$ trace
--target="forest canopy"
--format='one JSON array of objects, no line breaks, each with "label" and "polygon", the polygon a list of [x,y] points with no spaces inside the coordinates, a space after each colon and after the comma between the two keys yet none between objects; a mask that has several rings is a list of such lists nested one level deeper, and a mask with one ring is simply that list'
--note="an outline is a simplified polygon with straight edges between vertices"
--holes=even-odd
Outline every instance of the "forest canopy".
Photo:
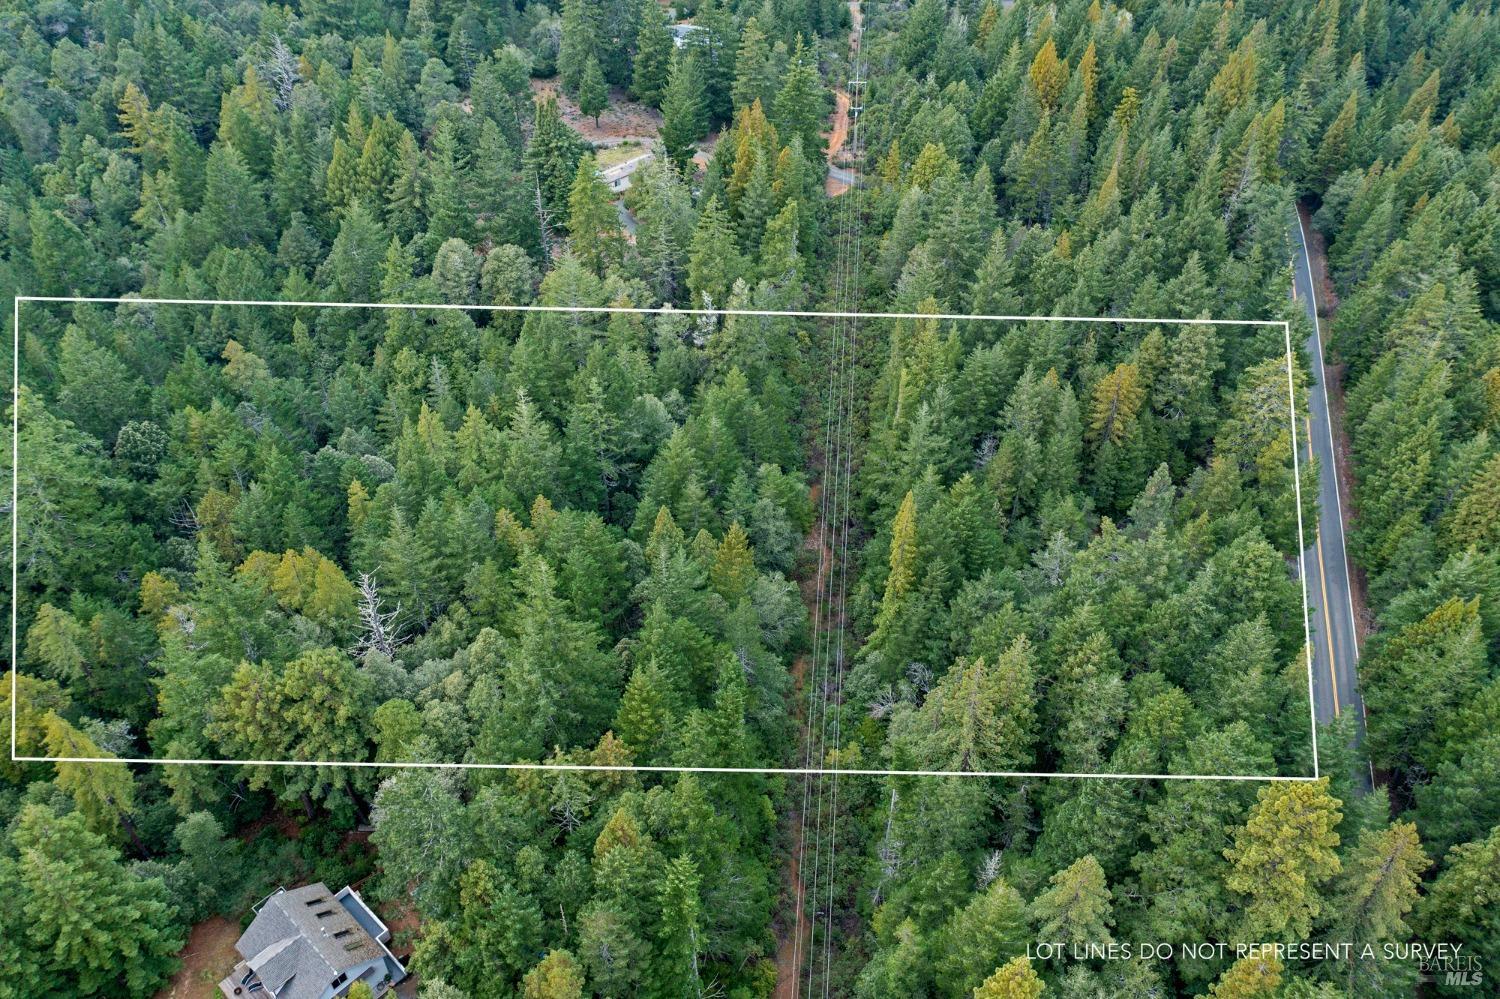
[{"label": "forest canopy", "polygon": [[[1083,959],[1029,956],[1036,941],[1445,943],[1500,957],[1500,449],[1500,25],[1484,3],[916,0],[912,3],[369,0],[0,2],[0,282],[15,294],[203,302],[21,302],[17,346],[14,650],[0,712],[19,756],[0,763],[0,997],[154,995],[190,964],[189,931],[242,918],[277,884],[356,884],[386,916],[422,997],[769,996],[796,983],[849,997],[1211,995],[1333,999],[1412,995],[1424,970],[1415,960]],[[1318,781],[1136,781],[1111,774],[1307,776],[1314,768],[1298,525],[1318,523],[1317,482],[1348,475],[1349,551],[1362,596],[1360,686],[1368,712],[1319,727]],[[1341,470],[1293,455],[1315,370],[1340,384]],[[1308,315],[1291,294],[1299,207],[1325,255],[1325,359],[1307,356]],[[913,777],[911,770],[1082,772],[1092,779]],[[147,766],[147,759],[367,764]],[[1035,323],[940,318],[974,314],[1102,317]],[[904,319],[806,318],[804,311],[906,314]],[[773,774],[785,770],[898,771],[862,777]],[[319,308],[316,301],[448,308]],[[515,771],[434,766],[521,762]]]}]

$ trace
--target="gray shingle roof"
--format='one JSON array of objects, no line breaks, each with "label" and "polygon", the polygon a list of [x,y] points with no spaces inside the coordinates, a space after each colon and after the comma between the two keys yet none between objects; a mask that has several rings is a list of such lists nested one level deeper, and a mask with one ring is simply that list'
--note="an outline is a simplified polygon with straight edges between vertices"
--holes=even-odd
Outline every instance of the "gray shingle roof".
[{"label": "gray shingle roof", "polygon": [[270,896],[235,946],[268,989],[276,992],[280,999],[317,999],[340,973],[385,955],[385,949],[358,923],[325,884],[317,883]]}]

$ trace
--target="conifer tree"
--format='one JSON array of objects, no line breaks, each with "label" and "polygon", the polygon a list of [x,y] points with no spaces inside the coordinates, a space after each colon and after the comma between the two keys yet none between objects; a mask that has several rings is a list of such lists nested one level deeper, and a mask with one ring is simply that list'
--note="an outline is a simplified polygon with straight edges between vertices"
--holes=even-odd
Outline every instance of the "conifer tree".
[{"label": "conifer tree", "polygon": [[891,622],[900,611],[902,600],[915,584],[917,564],[917,519],[914,492],[908,491],[903,499],[892,525],[889,555],[889,570],[881,603],[881,610],[876,623],[876,633],[880,632],[882,625]]},{"label": "conifer tree", "polygon": [[660,136],[668,159],[679,171],[686,172],[693,154],[693,144],[703,133],[707,125],[704,84],[698,59],[679,51],[672,58],[669,79],[662,98],[663,123]]},{"label": "conifer tree", "polygon": [[691,241],[687,273],[687,286],[696,307],[723,307],[727,304],[730,290],[745,272],[745,266],[725,212],[715,195],[702,209]]},{"label": "conifer tree", "polygon": [[1418,900],[1418,886],[1431,861],[1423,851],[1415,824],[1397,822],[1382,830],[1365,830],[1340,879],[1335,908],[1337,923],[1354,939],[1367,942],[1399,939],[1410,931],[1404,919]]},{"label": "conifer tree", "polygon": [[598,176],[596,160],[592,154],[585,154],[580,160],[569,194],[569,218],[570,248],[579,261],[601,278],[620,258],[619,218],[607,186]]},{"label": "conifer tree", "polygon": [[1049,882],[1051,886],[1032,903],[1032,918],[1038,925],[1039,938],[1068,943],[1084,943],[1103,944],[1111,941],[1112,909],[1112,895],[1107,885],[1103,869],[1092,855],[1085,855],[1069,867],[1053,875]]},{"label": "conifer tree", "polygon": [[1495,953],[1494,947],[1500,943],[1500,825],[1486,836],[1452,848],[1445,859],[1445,868],[1420,902],[1414,922],[1429,937],[1462,941],[1477,953]]},{"label": "conifer tree", "polygon": [[772,56],[770,44],[758,18],[752,15],[744,23],[736,56],[736,74],[731,96],[735,110],[751,107],[758,99],[764,106],[770,106],[777,91],[778,74]]},{"label": "conifer tree", "polygon": [[1209,993],[1215,999],[1254,999],[1275,996],[1282,980],[1283,965],[1278,957],[1251,955],[1237,960],[1211,987]]},{"label": "conifer tree", "polygon": [[219,143],[211,151],[205,168],[204,197],[202,217],[206,229],[218,244],[241,249],[264,241],[268,223],[265,200],[260,182],[256,181],[239,151],[229,143]]},{"label": "conifer tree", "polygon": [[172,905],[162,881],[132,874],[102,837],[89,831],[78,814],[60,816],[42,804],[27,804],[19,812],[10,835],[17,855],[0,866],[0,874],[9,884],[11,903],[23,918],[16,923],[35,958],[21,965],[33,970],[19,979],[28,991],[39,995],[53,991],[94,996],[118,987],[130,995],[148,995],[163,984],[175,967],[184,936],[174,920]]},{"label": "conifer tree", "polygon": [[541,201],[541,209],[550,215],[549,225],[554,228],[560,226],[571,186],[577,171],[577,164],[583,153],[580,141],[562,120],[556,100],[549,98],[536,103],[533,130],[525,151],[524,162],[527,172],[529,185],[533,185]]},{"label": "conifer tree", "polygon": [[803,152],[821,150],[823,102],[821,87],[813,57],[799,36],[773,102],[771,119],[784,141],[789,142],[794,135],[801,138]]},{"label": "conifer tree", "polygon": [[1477,690],[1484,656],[1477,601],[1466,602],[1457,598],[1444,602],[1422,620],[1408,626],[1390,638],[1366,664],[1371,691],[1366,695],[1372,710],[1369,738],[1371,758],[1381,765],[1407,767],[1426,758],[1426,744],[1438,714],[1464,703]]},{"label": "conifer tree", "polygon": [[1045,991],[1045,984],[1031,967],[1029,959],[1019,955],[1000,967],[973,991],[973,999],[1039,999]]},{"label": "conifer tree", "polygon": [[1247,899],[1244,920],[1246,931],[1268,939],[1307,935],[1312,921],[1324,910],[1320,887],[1343,868],[1335,851],[1340,839],[1334,829],[1341,817],[1337,802],[1327,794],[1327,778],[1317,782],[1269,785],[1262,789],[1245,825],[1236,830],[1234,846],[1223,852],[1234,868],[1226,880],[1227,887]]},{"label": "conifer tree", "polygon": [[740,598],[748,594],[756,574],[753,556],[745,530],[739,522],[735,521],[726,532],[717,549],[710,573],[710,580],[714,590],[732,604]]},{"label": "conifer tree", "polygon": [[603,37],[602,10],[597,0],[565,0],[562,10],[560,47],[557,58],[557,68],[563,87],[568,93],[577,95],[585,75],[589,60],[597,58],[607,40]]},{"label": "conifer tree", "polygon": [[[124,764],[60,762],[56,764],[58,786],[72,795],[79,814],[83,816],[91,830],[112,840],[127,832],[138,851],[145,852],[135,830],[132,815],[136,795],[134,777]],[[68,759],[99,760],[117,755],[103,749],[87,736],[53,713],[46,720],[44,737],[48,755]]]},{"label": "conifer tree", "polygon": [[672,37],[666,26],[663,10],[657,0],[642,0],[639,32],[635,40],[635,53],[630,88],[632,95],[638,100],[658,108],[662,107],[673,62],[674,46]]},{"label": "conifer tree", "polygon": [[596,128],[599,124],[599,116],[608,106],[608,89],[597,59],[591,56],[586,64],[578,86],[578,104],[582,113],[593,118]]}]

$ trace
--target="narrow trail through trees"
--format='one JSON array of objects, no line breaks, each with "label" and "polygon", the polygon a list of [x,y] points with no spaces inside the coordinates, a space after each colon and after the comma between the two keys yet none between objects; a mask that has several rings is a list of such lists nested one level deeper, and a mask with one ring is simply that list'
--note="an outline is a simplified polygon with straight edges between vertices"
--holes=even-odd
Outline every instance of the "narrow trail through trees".
[{"label": "narrow trail through trees", "polygon": [[[817,332],[826,335],[828,369],[821,451],[809,451],[809,471],[815,473],[814,499],[820,517],[807,543],[818,555],[810,587],[804,582],[803,598],[809,609],[812,632],[812,653],[798,664],[797,698],[807,697],[799,725],[806,767],[823,766],[841,747],[839,707],[842,697],[846,589],[853,460],[854,379],[860,271],[860,218],[855,196],[839,201],[831,302],[840,315],[821,324]],[[816,983],[825,997],[830,992],[837,885],[838,777],[806,775],[801,785],[800,806],[787,815],[791,833],[787,877],[791,890],[792,924],[778,942],[776,997],[788,999],[814,994]],[[845,180],[847,191],[856,177],[835,164],[847,142],[849,162],[857,162],[860,150],[858,123],[863,82],[859,56],[862,15],[857,0],[851,0],[850,75],[847,92],[841,90],[827,148],[830,194],[834,180]],[[821,981],[817,980],[819,952],[822,958]],[[822,915],[822,937],[816,932]]]},{"label": "narrow trail through trees", "polygon": [[[790,832],[788,858],[783,880],[791,906],[790,921],[784,915],[778,924],[778,943],[776,955],[777,981],[774,999],[792,999],[799,994],[801,957],[807,953],[810,945],[812,925],[806,914],[806,887],[803,880],[801,863],[805,850],[803,817],[806,808],[794,808],[784,817]],[[831,555],[826,538],[820,538],[820,526],[815,525],[804,540],[804,550],[817,553],[813,578],[801,580],[801,595],[810,617],[817,613],[817,597],[824,584],[824,575]],[[793,702],[797,707],[799,730],[803,739],[807,738],[808,716],[802,706],[808,693],[810,654],[798,656],[793,665]],[[815,509],[820,507],[822,483],[813,483],[808,498]]]}]

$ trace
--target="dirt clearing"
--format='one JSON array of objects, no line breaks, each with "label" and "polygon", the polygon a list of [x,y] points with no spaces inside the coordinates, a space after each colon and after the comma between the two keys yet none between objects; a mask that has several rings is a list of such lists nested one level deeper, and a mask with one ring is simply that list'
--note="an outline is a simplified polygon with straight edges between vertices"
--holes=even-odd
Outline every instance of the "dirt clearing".
[{"label": "dirt clearing", "polygon": [[561,91],[559,78],[531,79],[530,84],[534,96],[556,96],[563,121],[582,137],[595,145],[612,146],[631,140],[648,145],[657,139],[662,123],[661,113],[648,105],[629,99],[623,88],[611,87],[607,108],[600,114],[598,126],[592,117],[582,114],[574,100]]},{"label": "dirt clearing", "polygon": [[181,955],[182,966],[169,983],[155,995],[155,999],[202,999],[219,995],[217,983],[232,971],[239,958],[234,946],[240,934],[239,925],[225,918],[216,916],[195,925],[191,930],[187,944]]}]

